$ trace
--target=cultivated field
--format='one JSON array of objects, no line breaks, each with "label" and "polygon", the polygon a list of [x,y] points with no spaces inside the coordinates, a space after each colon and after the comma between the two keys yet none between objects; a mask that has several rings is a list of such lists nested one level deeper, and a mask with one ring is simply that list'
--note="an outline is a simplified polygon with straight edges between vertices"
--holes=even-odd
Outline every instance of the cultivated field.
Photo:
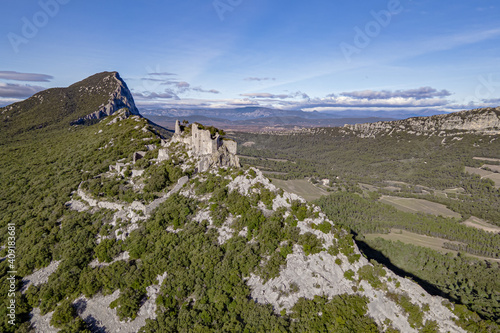
[{"label": "cultivated field", "polygon": [[500,227],[490,224],[479,218],[472,216],[467,220],[462,223],[470,227],[472,227],[483,230],[489,232],[500,233]]},{"label": "cultivated field", "polygon": [[[266,160],[280,162],[290,162],[292,161],[290,161],[285,159],[269,158],[262,158],[250,156],[242,155],[238,155],[238,157],[243,159],[258,160]],[[294,163],[296,162],[292,162]]]},{"label": "cultivated field", "polygon": [[308,201],[316,200],[317,199],[324,195],[328,195],[328,192],[315,186],[308,181],[304,179],[294,180],[286,180],[272,179],[272,183],[278,187],[288,192],[294,193],[302,197]]},{"label": "cultivated field", "polygon": [[472,174],[476,174],[482,177],[482,178],[487,176],[493,172],[485,170],[479,168],[467,167],[465,167],[465,171]]},{"label": "cultivated field", "polygon": [[487,168],[495,172],[500,173],[500,165],[493,165],[489,164],[485,164],[481,167],[483,168]]},{"label": "cultivated field", "polygon": [[487,178],[492,180],[498,188],[500,185],[500,173],[496,173],[486,170],[481,169],[479,168],[465,167],[465,171],[470,173],[479,175],[482,178]]},{"label": "cultivated field", "polygon": [[403,230],[397,229],[392,229],[389,234],[369,234],[365,235],[365,238],[370,239],[374,239],[378,237],[388,240],[395,241],[400,241],[404,243],[420,246],[432,249],[438,251],[442,253],[458,253],[455,251],[443,248],[444,243],[448,242],[451,243],[458,243],[456,242],[452,242],[444,239],[427,236],[414,233]]},{"label": "cultivated field", "polygon": [[466,191],[462,188],[460,187],[458,188],[453,188],[444,190],[443,192],[446,194],[450,193],[451,194],[457,194],[465,192]]},{"label": "cultivated field", "polygon": [[[443,248],[445,242],[459,244],[459,242],[448,241],[448,240],[418,234],[398,229],[392,229],[389,234],[370,234],[364,235],[366,239],[371,240],[379,237],[391,241],[400,241],[404,243],[429,248],[437,251],[443,253],[452,253],[456,254],[459,252]],[[467,253],[463,253],[463,255],[479,259],[482,259],[490,261],[500,262],[500,259],[495,259],[491,258],[472,255]]]},{"label": "cultivated field", "polygon": [[389,204],[400,210],[408,212],[415,213],[419,212],[431,214],[438,216],[448,217],[461,218],[461,215],[449,209],[444,205],[432,202],[422,199],[408,198],[404,198],[388,196],[383,196],[378,200],[384,203]]},{"label": "cultivated field", "polygon": [[499,162],[500,164],[500,159],[494,158],[477,157],[473,157],[473,159],[478,160],[486,161],[495,162]]}]

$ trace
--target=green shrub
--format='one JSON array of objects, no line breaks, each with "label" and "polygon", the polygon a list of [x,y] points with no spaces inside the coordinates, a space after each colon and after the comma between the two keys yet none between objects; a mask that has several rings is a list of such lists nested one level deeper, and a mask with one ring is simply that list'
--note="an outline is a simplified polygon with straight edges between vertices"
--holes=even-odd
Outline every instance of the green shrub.
[{"label": "green shrub", "polygon": [[50,324],[55,327],[60,328],[64,327],[64,326],[72,321],[76,316],[76,310],[69,300],[63,300],[59,306],[57,306],[54,312],[50,321]]},{"label": "green shrub", "polygon": [[354,277],[355,273],[350,269],[344,272],[344,278],[348,279],[349,280],[354,281]]},{"label": "green shrub", "polygon": [[320,252],[323,250],[322,241],[319,239],[313,234],[309,232],[306,233],[301,235],[300,234],[298,243],[303,246],[304,251],[306,255],[315,254]]}]

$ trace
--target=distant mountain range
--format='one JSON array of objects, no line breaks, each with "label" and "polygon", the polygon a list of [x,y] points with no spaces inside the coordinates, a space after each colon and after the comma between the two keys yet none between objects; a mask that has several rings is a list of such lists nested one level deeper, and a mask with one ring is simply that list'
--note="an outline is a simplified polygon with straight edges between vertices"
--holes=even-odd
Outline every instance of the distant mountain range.
[{"label": "distant mountain range", "polygon": [[223,127],[227,129],[242,130],[275,130],[290,129],[296,127],[335,127],[350,124],[395,120],[418,116],[426,116],[446,113],[430,109],[417,113],[413,111],[366,111],[352,110],[337,112],[321,112],[315,111],[309,112],[293,110],[286,110],[258,107],[245,107],[243,108],[221,109],[146,109],[141,111],[142,114],[153,121],[168,128],[173,128],[176,120],[186,120],[190,122],[202,122],[208,125]]}]

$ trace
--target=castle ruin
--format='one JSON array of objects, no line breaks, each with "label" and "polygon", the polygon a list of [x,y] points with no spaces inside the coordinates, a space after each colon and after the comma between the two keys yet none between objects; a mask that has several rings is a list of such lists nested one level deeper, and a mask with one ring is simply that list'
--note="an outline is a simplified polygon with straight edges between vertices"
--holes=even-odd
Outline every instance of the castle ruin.
[{"label": "castle ruin", "polygon": [[190,131],[180,125],[179,119],[175,124],[175,133],[172,139],[173,142],[181,142],[187,145],[192,150],[193,156],[198,158],[197,171],[202,172],[207,171],[211,166],[228,167],[228,166],[241,167],[237,155],[237,143],[232,140],[224,138],[218,133],[213,134],[208,130],[201,128],[199,124],[195,123],[188,125],[190,127]]}]

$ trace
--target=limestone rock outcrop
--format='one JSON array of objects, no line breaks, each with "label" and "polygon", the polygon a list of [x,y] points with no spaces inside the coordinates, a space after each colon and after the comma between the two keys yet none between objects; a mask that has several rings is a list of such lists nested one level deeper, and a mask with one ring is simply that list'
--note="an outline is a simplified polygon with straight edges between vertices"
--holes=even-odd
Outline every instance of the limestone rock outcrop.
[{"label": "limestone rock outcrop", "polygon": [[500,134],[500,107],[464,111],[427,117],[416,117],[403,120],[347,125],[342,128],[346,132],[353,132],[362,137],[374,137],[380,135],[389,135],[400,132],[406,132],[410,134],[425,135],[435,134],[441,136],[446,136],[447,132],[489,135],[495,135]]}]

